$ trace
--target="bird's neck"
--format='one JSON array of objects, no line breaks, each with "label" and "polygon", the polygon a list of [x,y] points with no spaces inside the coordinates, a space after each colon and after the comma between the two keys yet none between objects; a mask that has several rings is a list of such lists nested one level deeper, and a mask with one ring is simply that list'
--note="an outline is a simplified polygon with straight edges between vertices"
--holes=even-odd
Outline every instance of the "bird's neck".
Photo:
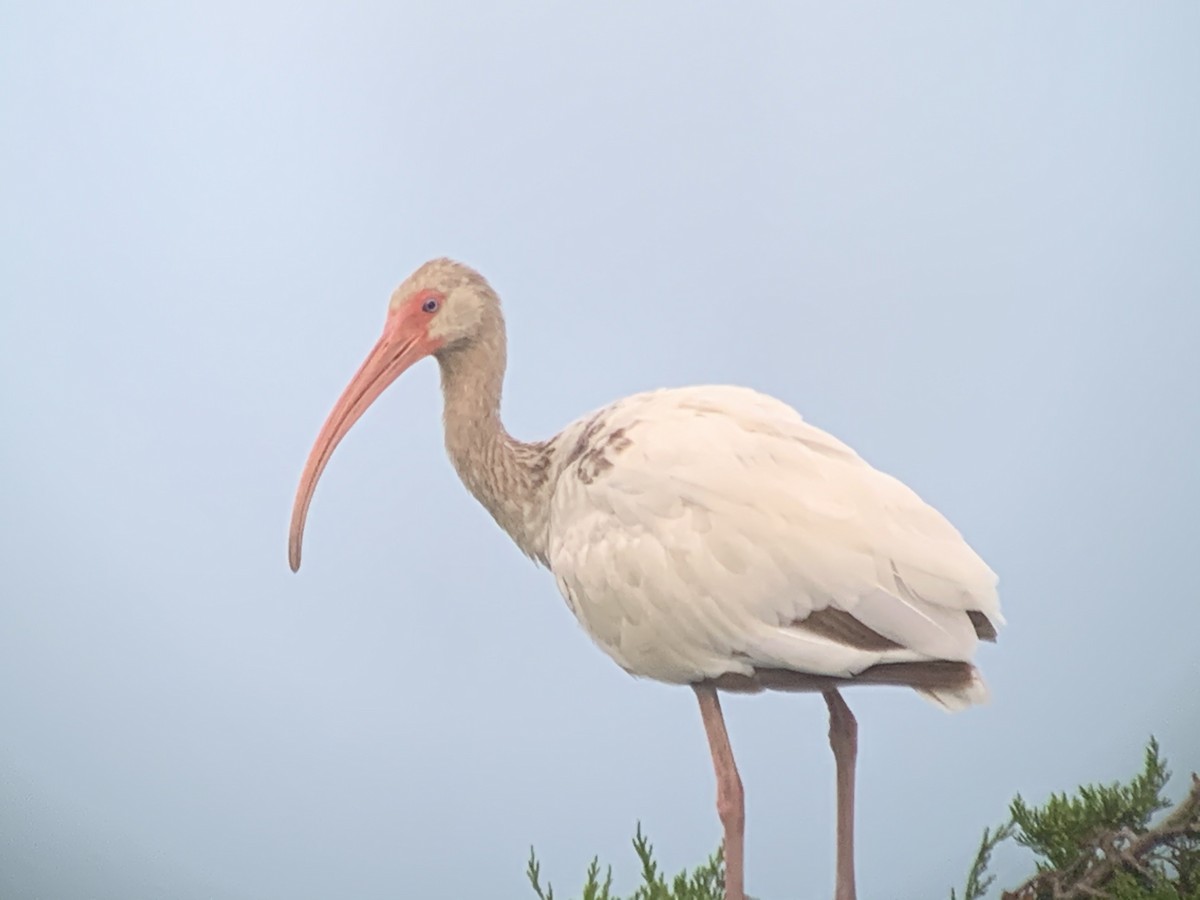
[{"label": "bird's neck", "polygon": [[479,341],[438,354],[444,398],[445,441],[450,458],[463,483],[525,554],[545,564],[550,494],[553,481],[551,447],[544,443],[524,443],[510,436],[501,422],[500,407],[505,361],[505,351],[502,331],[497,339]]}]

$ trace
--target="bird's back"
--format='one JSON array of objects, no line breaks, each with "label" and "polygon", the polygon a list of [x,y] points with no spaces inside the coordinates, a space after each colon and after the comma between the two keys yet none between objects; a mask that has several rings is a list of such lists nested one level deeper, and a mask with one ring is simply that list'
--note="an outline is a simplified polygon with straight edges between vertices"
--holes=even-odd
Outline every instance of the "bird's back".
[{"label": "bird's back", "polygon": [[[994,574],[946,519],[901,482],[871,467],[846,445],[806,422],[786,404],[747,388],[708,386],[634,394],[576,422],[559,436],[560,467],[550,507],[547,544],[549,564],[565,597],[587,631],[607,653],[632,674],[677,683],[724,679],[725,686],[785,686],[788,672],[798,686],[824,678],[877,680],[888,665],[903,664],[886,673],[923,688],[949,706],[965,705],[986,695],[970,662],[979,638],[993,638],[1001,619]],[[929,663],[943,664],[950,686],[928,683]]]}]

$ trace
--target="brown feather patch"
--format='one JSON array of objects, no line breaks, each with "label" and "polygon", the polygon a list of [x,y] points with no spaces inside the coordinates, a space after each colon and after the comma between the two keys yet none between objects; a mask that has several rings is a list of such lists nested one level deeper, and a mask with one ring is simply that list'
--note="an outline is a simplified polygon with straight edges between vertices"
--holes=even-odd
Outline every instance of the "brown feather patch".
[{"label": "brown feather patch", "polygon": [[831,607],[814,612],[804,619],[793,622],[790,627],[801,629],[857,649],[872,651],[881,651],[900,648],[902,645],[882,635],[865,625],[848,612]]},{"label": "brown feather patch", "polygon": [[564,461],[564,467],[569,466],[578,460],[587,452],[592,441],[606,425],[603,413],[597,413],[589,421],[579,436],[573,448]]},{"label": "brown feather patch", "polygon": [[968,610],[967,614],[973,624],[977,637],[981,640],[991,642],[997,641],[997,630],[993,624],[984,613],[976,610]]},{"label": "brown feather patch", "polygon": [[[585,484],[590,484],[602,473],[612,468],[613,464],[610,455],[616,455],[632,446],[632,441],[627,436],[625,428],[617,428],[607,434],[601,443],[594,443],[605,425],[604,421],[594,422],[588,426],[576,447],[567,461],[567,465],[577,459],[578,465],[576,472],[578,478]],[[580,445],[591,443],[588,448],[580,453]]]},{"label": "brown feather patch", "polygon": [[740,693],[756,693],[766,690],[793,692],[820,692],[856,684],[890,685],[910,687],[920,690],[961,690],[969,687],[975,676],[975,668],[969,663],[939,660],[935,661],[888,663],[877,664],[854,676],[844,677],[825,676],[774,668],[756,669],[752,675],[727,673],[706,682],[721,690]]}]

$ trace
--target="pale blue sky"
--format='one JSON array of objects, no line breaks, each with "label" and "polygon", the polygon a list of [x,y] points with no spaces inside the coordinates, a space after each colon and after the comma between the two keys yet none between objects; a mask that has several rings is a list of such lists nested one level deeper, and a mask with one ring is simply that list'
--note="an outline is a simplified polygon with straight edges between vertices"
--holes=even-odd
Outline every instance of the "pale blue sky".
[{"label": "pale blue sky", "polygon": [[[981,828],[1002,818],[1008,799],[1132,773],[1152,731],[1180,774],[1200,766],[1200,592],[1195,583],[1200,422],[1200,55],[1196,4],[465,3],[205,4],[14,4],[0,6],[0,414],[0,895],[16,898],[529,898],[522,867],[534,843],[553,882],[568,895],[594,852],[616,863],[623,890],[635,874],[627,842],[640,818],[670,869],[699,861],[719,840],[709,757],[690,691],[631,680],[587,642],[547,576],[524,560],[460,486],[442,452],[435,366],[421,365],[391,390],[341,447],[315,498],[300,576],[285,565],[286,521],[300,468],[325,414],[377,334],[391,288],[428,256],[453,255],[483,270],[505,298],[512,344],[506,415],[514,434],[542,438],[594,406],[642,388],[702,382],[742,382],[781,397],[942,508],[998,572],[1010,628],[982,656],[994,703],[952,718],[902,690],[850,691],[860,723],[859,871],[863,897],[938,898],[963,876]],[[765,900],[829,896],[832,884],[832,766],[822,702],[809,696],[731,699],[726,712],[748,795],[748,888]],[[1013,878],[1026,866],[1018,852],[999,861]]]}]

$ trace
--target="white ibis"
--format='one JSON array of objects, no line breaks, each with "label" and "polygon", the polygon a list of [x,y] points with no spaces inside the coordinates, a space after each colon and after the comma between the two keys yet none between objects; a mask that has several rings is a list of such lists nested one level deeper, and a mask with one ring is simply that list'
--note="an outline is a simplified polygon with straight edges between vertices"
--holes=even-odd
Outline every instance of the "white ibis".
[{"label": "white ibis", "polygon": [[746,388],[713,386],[652,391],[625,398],[580,419],[549,440],[527,444],[511,437],[501,423],[500,407],[507,338],[499,298],[480,274],[460,263],[440,258],[422,265],[392,295],[383,334],[335,406],[315,442],[299,484],[290,528],[289,565],[298,570],[304,524],[316,483],[337,444],[372,402],[406,369],[428,355],[440,362],[447,451],[464,484],[524,553],[551,570],[570,609],[600,648],[631,675],[692,687],[698,700],[717,780],[717,809],[723,826],[727,900],[743,900],[743,790],[724,724],[717,692],[820,691],[828,707],[837,796],[836,900],[854,900],[853,827],[857,723],[838,690],[851,684],[908,685],[951,711],[985,700],[988,692],[972,660],[979,639],[994,641],[1001,617],[994,574],[947,520],[898,480],[871,467],[845,444],[808,423],[786,404]]}]

